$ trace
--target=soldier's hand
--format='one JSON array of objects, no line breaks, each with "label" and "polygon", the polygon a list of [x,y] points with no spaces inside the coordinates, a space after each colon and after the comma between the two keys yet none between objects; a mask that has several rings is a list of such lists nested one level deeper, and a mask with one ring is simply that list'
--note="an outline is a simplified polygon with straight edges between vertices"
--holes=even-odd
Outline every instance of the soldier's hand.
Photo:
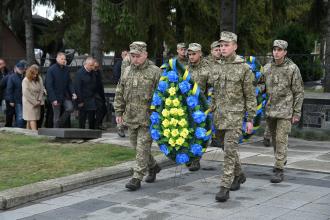
[{"label": "soldier's hand", "polygon": [[247,134],[251,134],[253,131],[253,123],[251,122],[247,122],[246,127],[246,132]]},{"label": "soldier's hand", "polygon": [[292,119],[292,124],[295,124],[299,122],[300,118],[296,116],[293,116]]},{"label": "soldier's hand", "polygon": [[74,93],[73,92],[72,97],[73,100],[77,99],[77,95]]},{"label": "soldier's hand", "polygon": [[121,116],[117,116],[116,119],[116,123],[118,124],[122,124],[123,122],[123,117]]},{"label": "soldier's hand", "polygon": [[55,106],[59,105],[59,102],[56,100],[52,102],[52,105]]},{"label": "soldier's hand", "polygon": [[10,103],[8,104],[12,107],[15,107],[15,103]]}]

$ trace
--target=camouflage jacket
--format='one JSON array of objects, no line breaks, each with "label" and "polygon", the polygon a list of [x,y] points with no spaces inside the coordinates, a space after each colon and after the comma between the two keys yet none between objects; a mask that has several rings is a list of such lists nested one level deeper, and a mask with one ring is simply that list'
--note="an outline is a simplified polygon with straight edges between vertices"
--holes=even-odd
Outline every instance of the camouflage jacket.
[{"label": "camouflage jacket", "polygon": [[266,106],[266,116],[276,118],[290,119],[294,116],[301,117],[301,109],[303,101],[304,95],[304,90],[303,83],[299,68],[289,58],[285,58],[284,62],[280,65],[276,65],[274,61],[265,65],[264,70],[265,77],[266,83],[266,90],[269,96],[269,100]]},{"label": "camouflage jacket", "polygon": [[242,58],[235,54],[227,59],[223,58],[219,63],[213,67],[214,74],[210,77],[209,82],[214,87],[211,108],[213,111],[213,118],[216,129],[237,129],[242,127],[242,121],[246,111],[248,114],[248,121],[252,122],[255,115],[257,106],[255,94],[255,89],[253,85],[254,76],[249,67]]},{"label": "camouflage jacket", "polygon": [[209,64],[206,60],[202,58],[200,62],[196,65],[194,65],[190,63],[188,68],[192,78],[194,82],[196,82],[199,86],[202,92],[205,94],[207,87],[208,80],[209,76],[210,75],[212,70]]},{"label": "camouflage jacket", "polygon": [[153,94],[159,81],[161,73],[161,69],[154,65],[151,61],[147,60],[143,65],[139,66],[130,65],[125,69],[116,89],[116,93],[114,101],[114,107],[116,116],[123,116],[124,124],[131,128],[136,128],[140,126],[149,126],[150,107],[152,99]]}]

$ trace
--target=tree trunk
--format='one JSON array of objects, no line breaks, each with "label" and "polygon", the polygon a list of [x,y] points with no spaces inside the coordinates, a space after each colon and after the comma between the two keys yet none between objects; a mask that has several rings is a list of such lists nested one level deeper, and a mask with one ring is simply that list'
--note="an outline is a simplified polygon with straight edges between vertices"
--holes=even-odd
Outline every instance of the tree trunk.
[{"label": "tree trunk", "polygon": [[328,1],[327,10],[327,22],[326,41],[326,45],[325,62],[325,70],[324,89],[325,92],[330,92],[330,0]]},{"label": "tree trunk", "polygon": [[34,41],[33,36],[32,17],[32,5],[31,0],[24,0],[24,16],[25,30],[26,48],[26,56],[27,62],[29,65],[33,64],[35,60],[34,53]]},{"label": "tree trunk", "polygon": [[183,42],[184,42],[184,30],[185,26],[183,18],[184,18],[183,13],[181,6],[182,5],[177,4],[176,11],[176,40],[178,43]]},{"label": "tree trunk", "polygon": [[102,46],[102,41],[101,24],[100,19],[98,15],[98,12],[99,0],[92,0],[92,4],[91,23],[90,52],[91,56],[92,56],[97,59],[100,64],[102,64],[103,59]]},{"label": "tree trunk", "polygon": [[236,19],[237,1],[235,0],[222,0],[221,3],[221,7],[220,26],[220,32],[223,31],[227,31],[236,32]]}]

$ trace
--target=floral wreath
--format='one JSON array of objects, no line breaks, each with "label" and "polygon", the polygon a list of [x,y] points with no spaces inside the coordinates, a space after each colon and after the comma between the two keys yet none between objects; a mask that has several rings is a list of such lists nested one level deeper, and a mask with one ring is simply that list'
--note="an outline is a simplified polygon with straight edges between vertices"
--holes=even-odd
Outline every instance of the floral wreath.
[{"label": "floral wreath", "polygon": [[187,69],[175,59],[170,59],[168,63],[161,65],[163,71],[157,88],[153,95],[151,106],[152,113],[150,117],[151,124],[150,127],[150,133],[153,140],[157,142],[161,151],[169,158],[179,164],[188,164],[195,160],[200,158],[206,150],[209,140],[212,136],[212,116],[209,108],[208,101],[205,96],[200,90],[199,86],[192,80],[191,75]]},{"label": "floral wreath", "polygon": [[240,139],[240,143],[248,141],[251,136],[256,133],[256,132],[260,126],[262,118],[265,112],[265,107],[267,103],[268,99],[268,95],[267,95],[263,80],[262,67],[259,62],[258,62],[254,56],[249,56],[246,61],[250,68],[250,69],[254,74],[255,79],[254,82],[256,86],[255,92],[256,94],[257,104],[257,108],[256,115],[253,121],[253,131],[251,134],[247,134],[246,131],[247,115],[244,116],[242,127],[242,135]]}]

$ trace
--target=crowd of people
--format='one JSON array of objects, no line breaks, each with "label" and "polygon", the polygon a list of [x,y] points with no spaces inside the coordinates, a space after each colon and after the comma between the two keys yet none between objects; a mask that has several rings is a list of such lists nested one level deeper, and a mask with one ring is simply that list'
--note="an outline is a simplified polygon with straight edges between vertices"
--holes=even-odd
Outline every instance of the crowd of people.
[{"label": "crowd of people", "polygon": [[79,123],[79,128],[84,128],[88,119],[88,129],[104,129],[102,123],[107,111],[106,102],[99,62],[92,57],[87,57],[82,66],[71,80],[69,69],[66,64],[66,55],[60,51],[56,57],[56,63],[49,67],[44,77],[42,77],[38,65],[34,64],[29,67],[24,59],[16,63],[12,71],[8,71],[5,60],[0,58],[0,103],[3,99],[5,103],[5,127],[14,127],[25,128],[35,130],[43,126],[45,120],[45,127],[56,128],[67,128],[71,127],[70,118],[71,114],[75,109],[78,113]]}]

